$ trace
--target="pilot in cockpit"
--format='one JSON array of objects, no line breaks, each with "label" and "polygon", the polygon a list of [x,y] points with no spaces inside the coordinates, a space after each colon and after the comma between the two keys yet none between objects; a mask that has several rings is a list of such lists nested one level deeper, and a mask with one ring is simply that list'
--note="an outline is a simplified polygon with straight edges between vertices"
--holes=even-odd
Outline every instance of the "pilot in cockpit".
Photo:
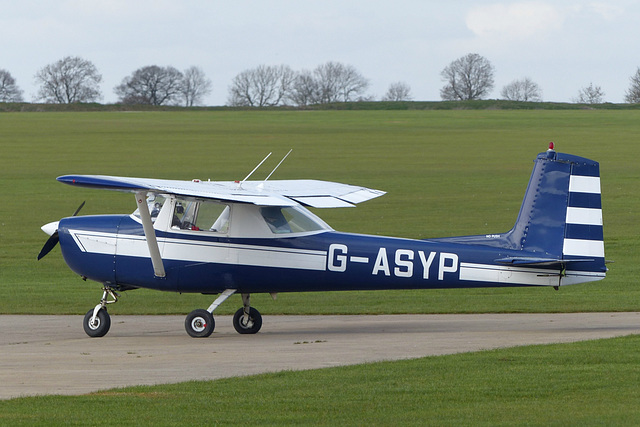
[{"label": "pilot in cockpit", "polygon": [[271,230],[275,234],[286,233],[290,233],[291,231],[290,227],[287,221],[282,212],[280,207],[262,207],[260,211],[267,224]]}]

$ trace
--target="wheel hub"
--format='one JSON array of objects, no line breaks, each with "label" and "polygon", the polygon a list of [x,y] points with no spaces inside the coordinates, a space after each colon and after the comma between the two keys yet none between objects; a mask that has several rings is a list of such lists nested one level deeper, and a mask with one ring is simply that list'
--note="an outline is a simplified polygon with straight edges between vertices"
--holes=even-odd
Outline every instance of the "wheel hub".
[{"label": "wheel hub", "polygon": [[204,319],[200,317],[197,317],[192,320],[191,325],[193,330],[199,332],[201,332],[205,330],[207,325],[205,319]]},{"label": "wheel hub", "polygon": [[97,330],[100,326],[100,320],[98,316],[96,316],[91,320],[89,320],[88,325],[91,330]]}]

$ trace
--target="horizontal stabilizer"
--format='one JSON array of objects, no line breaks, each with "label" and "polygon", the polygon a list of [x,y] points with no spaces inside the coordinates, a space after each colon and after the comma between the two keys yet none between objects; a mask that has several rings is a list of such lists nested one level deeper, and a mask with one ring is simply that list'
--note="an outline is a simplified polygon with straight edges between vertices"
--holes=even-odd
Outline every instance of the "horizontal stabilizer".
[{"label": "horizontal stabilizer", "polygon": [[495,262],[512,265],[523,266],[555,266],[566,265],[571,263],[580,262],[593,262],[595,259],[560,259],[550,258],[528,257],[508,257],[504,258],[496,259]]}]

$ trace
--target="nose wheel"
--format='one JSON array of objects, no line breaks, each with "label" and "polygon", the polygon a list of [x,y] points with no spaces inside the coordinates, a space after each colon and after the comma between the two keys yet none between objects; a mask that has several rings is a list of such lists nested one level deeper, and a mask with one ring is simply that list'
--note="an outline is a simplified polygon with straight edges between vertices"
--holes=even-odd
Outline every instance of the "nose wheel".
[{"label": "nose wheel", "polygon": [[110,317],[106,309],[107,308],[100,308],[97,314],[94,317],[94,309],[89,310],[84,317],[83,327],[86,334],[91,337],[103,337],[109,331],[111,323]]},{"label": "nose wheel", "polygon": [[[106,306],[109,304],[117,302],[119,296],[110,286],[106,285],[103,288],[103,296],[99,304],[98,304],[92,309],[88,311],[84,317],[83,324],[83,328],[86,334],[91,337],[102,337],[107,334],[110,328],[111,322]],[[112,300],[107,299],[111,295]]]}]

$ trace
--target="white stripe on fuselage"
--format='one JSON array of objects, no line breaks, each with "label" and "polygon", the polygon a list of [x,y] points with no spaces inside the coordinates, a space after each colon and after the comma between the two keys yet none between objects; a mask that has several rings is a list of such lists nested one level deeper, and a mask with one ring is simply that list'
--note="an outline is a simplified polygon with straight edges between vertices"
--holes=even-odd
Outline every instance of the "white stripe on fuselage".
[{"label": "white stripe on fuselage", "polygon": [[[191,262],[209,262],[250,266],[271,267],[323,271],[327,269],[327,251],[252,245],[232,244],[175,238],[159,238],[158,243],[164,259]],[[560,282],[558,270],[460,262],[459,267],[459,280],[489,283],[502,283],[506,285],[530,285],[549,286],[566,285],[604,279],[605,273],[583,272],[567,272]],[[118,255],[149,258],[148,249],[144,236],[120,234],[116,240],[116,234],[81,230],[68,230],[81,251],[109,255]],[[351,256],[349,262],[361,264],[367,263],[371,260],[365,257]]]},{"label": "white stripe on fuselage", "polygon": [[523,285],[549,286],[568,285],[600,280],[605,277],[605,273],[581,271],[565,271],[564,276],[559,280],[560,276],[558,270],[540,269],[521,267],[480,264],[460,262],[460,280],[502,283],[506,284]]},{"label": "white stripe on fuselage", "polygon": [[[324,271],[327,263],[327,251],[322,251],[253,245],[231,244],[194,240],[171,238],[157,238],[163,259],[192,262],[211,262],[252,266],[273,267]],[[69,230],[80,250],[86,252],[109,255],[116,255],[116,240],[117,242],[117,255],[136,257],[149,257],[148,249],[144,236],[127,235],[108,233],[79,230]]]},{"label": "white stripe on fuselage", "polygon": [[558,270],[544,269],[538,269],[519,267],[482,264],[460,262],[460,280],[476,281],[483,282],[492,282],[510,284],[534,285],[547,286],[554,286],[558,285]]},{"label": "white stripe on fuselage", "polygon": [[93,253],[114,255],[116,248],[116,234],[92,231],[80,230],[69,230],[70,235],[71,235],[81,251]]}]

